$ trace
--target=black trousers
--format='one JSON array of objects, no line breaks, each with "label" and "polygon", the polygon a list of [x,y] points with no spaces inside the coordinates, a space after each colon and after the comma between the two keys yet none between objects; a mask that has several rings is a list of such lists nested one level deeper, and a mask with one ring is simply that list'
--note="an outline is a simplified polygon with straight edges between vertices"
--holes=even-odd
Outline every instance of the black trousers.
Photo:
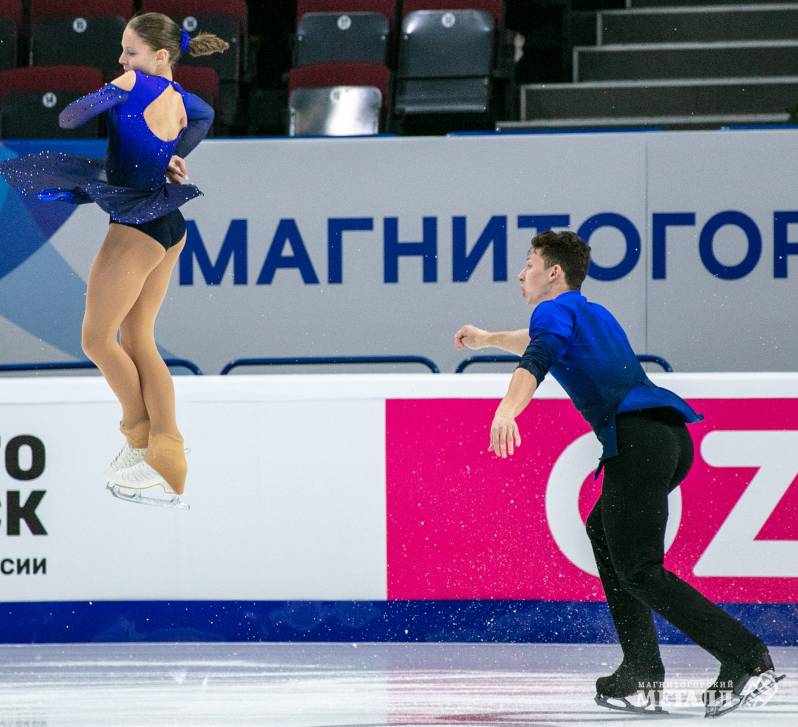
[{"label": "black trousers", "polygon": [[617,425],[619,455],[606,461],[602,493],[587,521],[587,529],[610,611],[618,634],[625,661],[636,664],[658,666],[661,662],[652,610],[658,613],[723,663],[734,662],[745,666],[766,648],[762,642],[733,618],[663,566],[665,529],[668,515],[667,496],[687,475],[693,460],[692,441],[680,416],[671,409],[661,408],[618,414]]}]

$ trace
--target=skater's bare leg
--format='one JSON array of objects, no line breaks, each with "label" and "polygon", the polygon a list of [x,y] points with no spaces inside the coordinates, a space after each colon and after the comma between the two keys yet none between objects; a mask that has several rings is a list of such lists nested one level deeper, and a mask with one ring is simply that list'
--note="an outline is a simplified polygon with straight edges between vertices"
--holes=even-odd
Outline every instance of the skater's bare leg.
[{"label": "skater's bare leg", "polygon": [[162,260],[148,276],[135,303],[121,322],[121,346],[136,366],[141,384],[141,391],[150,423],[150,433],[154,435],[162,434],[179,435],[176,421],[174,388],[171,375],[157,348],[155,338],[155,324],[157,316],[166,294],[172,272],[185,243],[185,235],[180,242],[167,250]]},{"label": "skater's bare leg", "polygon": [[91,267],[89,275],[85,313],[82,330],[82,347],[88,358],[97,365],[122,406],[122,421],[124,425],[133,426],[148,416],[138,370],[132,358],[117,342],[117,333],[122,322],[136,303],[149,276],[163,260],[166,254],[164,248],[154,240],[136,229],[123,225],[111,224],[107,235]]}]

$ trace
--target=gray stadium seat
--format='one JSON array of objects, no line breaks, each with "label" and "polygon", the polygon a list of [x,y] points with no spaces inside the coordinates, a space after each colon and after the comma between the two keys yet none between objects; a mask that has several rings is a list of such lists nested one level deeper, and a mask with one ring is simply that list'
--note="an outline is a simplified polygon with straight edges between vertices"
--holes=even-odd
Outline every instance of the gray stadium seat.
[{"label": "gray stadium seat", "polygon": [[79,66],[50,66],[17,68],[0,71],[0,138],[24,138],[31,139],[50,138],[97,138],[100,134],[102,118],[96,117],[77,129],[61,129],[57,117],[64,107],[76,99],[95,90],[102,85],[103,79],[101,69]]},{"label": "gray stadium seat", "polygon": [[295,66],[332,61],[353,61],[382,64],[386,62],[390,35],[390,24],[388,18],[381,13],[365,12],[349,12],[345,13],[307,13],[300,18],[297,30],[295,49]]},{"label": "gray stadium seat", "polygon": [[7,69],[15,67],[17,62],[18,43],[22,21],[22,5],[20,0],[0,0],[0,69]]},{"label": "gray stadium seat", "polygon": [[379,128],[382,103],[382,93],[375,87],[336,86],[325,88],[299,88],[292,93],[290,99],[290,121],[289,136],[318,135],[330,136],[353,135],[369,135],[379,133]]},{"label": "gray stadium seat", "polygon": [[337,136],[375,134],[379,132],[383,105],[389,97],[390,71],[383,65],[348,62],[332,62],[295,67],[289,74],[289,136],[314,135]]},{"label": "gray stadium seat", "polygon": [[465,112],[480,113],[488,110],[490,94],[490,78],[493,62],[494,37],[496,29],[493,15],[482,10],[419,10],[408,14],[403,21],[400,43],[397,87],[395,109],[397,113],[406,114]]},{"label": "gray stadium seat", "polygon": [[109,80],[119,75],[120,38],[132,12],[133,4],[128,0],[116,2],[98,2],[94,0],[63,0],[57,4],[39,1],[31,4],[30,28],[30,58],[32,66],[65,65],[82,65],[102,68],[104,79]]}]

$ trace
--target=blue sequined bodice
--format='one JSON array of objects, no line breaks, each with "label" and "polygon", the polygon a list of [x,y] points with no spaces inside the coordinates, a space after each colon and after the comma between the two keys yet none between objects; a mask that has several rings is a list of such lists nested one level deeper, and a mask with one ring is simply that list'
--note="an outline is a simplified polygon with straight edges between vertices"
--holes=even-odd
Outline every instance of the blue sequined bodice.
[{"label": "blue sequined bodice", "polygon": [[[117,222],[139,224],[162,217],[202,193],[195,185],[167,181],[166,173],[172,156],[186,157],[209,132],[214,120],[214,109],[198,97],[166,78],[135,71],[135,79],[130,92],[111,83],[70,103],[58,116],[61,128],[77,128],[99,114],[107,112],[108,126],[108,144],[105,162],[56,151],[48,151],[0,161],[0,175],[24,196],[44,201],[83,204],[95,202]],[[170,84],[180,94],[186,111],[187,123],[175,139],[164,141],[151,132],[144,118],[145,109],[162,94]]]},{"label": "blue sequined bodice", "polygon": [[155,189],[163,185],[168,164],[185,129],[173,140],[165,141],[156,136],[148,126],[143,111],[171,85],[184,98],[186,93],[177,83],[160,76],[153,76],[136,71],[136,81],[124,102],[114,106],[107,112],[108,128],[108,144],[106,162],[106,170],[109,183],[142,189]]}]

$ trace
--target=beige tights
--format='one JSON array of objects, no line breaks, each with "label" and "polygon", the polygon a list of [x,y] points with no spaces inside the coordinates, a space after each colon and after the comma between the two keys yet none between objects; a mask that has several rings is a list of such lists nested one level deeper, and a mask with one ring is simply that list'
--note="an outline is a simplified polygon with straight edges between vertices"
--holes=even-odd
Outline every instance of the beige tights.
[{"label": "beige tights", "polygon": [[[182,440],[176,424],[173,381],[170,373],[157,349],[154,336],[155,321],[166,293],[173,268],[185,243],[185,239],[167,251],[151,237],[134,228],[112,223],[105,240],[93,263],[89,276],[82,340],[83,351],[97,365],[122,406],[121,430],[133,447],[149,447],[144,459],[164,477],[177,493],[183,491],[186,469]],[[121,346],[117,339],[117,331],[121,331]]]}]

